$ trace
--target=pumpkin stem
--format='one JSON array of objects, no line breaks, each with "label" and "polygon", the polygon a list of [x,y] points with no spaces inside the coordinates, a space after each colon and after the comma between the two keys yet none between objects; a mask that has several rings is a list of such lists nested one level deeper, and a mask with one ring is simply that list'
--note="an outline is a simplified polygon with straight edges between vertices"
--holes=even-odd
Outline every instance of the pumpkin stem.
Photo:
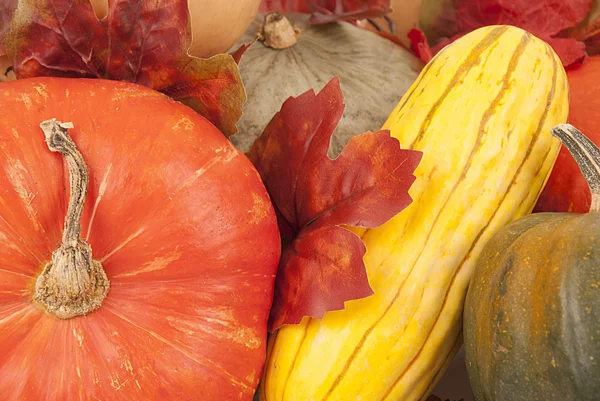
[{"label": "pumpkin stem", "polygon": [[262,25],[257,35],[259,40],[263,42],[265,46],[277,49],[284,49],[292,46],[296,43],[300,36],[300,31],[298,28],[294,28],[289,20],[282,14],[278,12],[273,12],[265,15]]},{"label": "pumpkin stem", "polygon": [[72,123],[62,123],[52,119],[39,124],[45,135],[48,148],[52,151],[61,153],[67,163],[70,179],[70,197],[64,224],[62,243],[57,250],[53,252],[51,261],[47,263],[39,277],[37,278],[34,299],[45,307],[47,311],[62,319],[88,314],[100,306],[108,291],[109,281],[100,262],[92,259],[92,251],[90,245],[80,238],[81,226],[80,221],[87,193],[89,180],[88,170],[82,155],[73,141],[67,133],[67,128],[73,128]]},{"label": "pumpkin stem", "polygon": [[600,211],[600,151],[596,145],[581,132],[570,124],[560,124],[551,130],[552,134],[558,138],[569,151],[581,170],[587,182],[591,192],[592,198],[590,212],[596,212]]}]

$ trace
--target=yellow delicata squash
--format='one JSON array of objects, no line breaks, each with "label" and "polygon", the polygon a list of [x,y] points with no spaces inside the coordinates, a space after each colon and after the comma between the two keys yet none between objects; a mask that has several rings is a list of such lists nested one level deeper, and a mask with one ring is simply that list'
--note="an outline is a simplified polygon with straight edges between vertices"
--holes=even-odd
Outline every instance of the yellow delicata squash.
[{"label": "yellow delicata squash", "polygon": [[263,401],[409,401],[425,399],[462,344],[462,310],[467,289],[477,258],[488,239],[508,223],[531,212],[558,154],[560,142],[551,136],[550,127],[566,122],[568,110],[568,83],[560,59],[546,43],[517,27],[491,26],[473,31],[445,48],[426,66],[384,124],[404,147],[423,151],[423,158],[415,173],[417,179],[409,191],[414,203],[383,226],[367,230],[354,229],[366,243],[365,263],[374,295],[364,299],[347,302],[345,310],[327,313],[322,319],[305,318],[300,325],[285,326],[271,336],[259,397]]}]

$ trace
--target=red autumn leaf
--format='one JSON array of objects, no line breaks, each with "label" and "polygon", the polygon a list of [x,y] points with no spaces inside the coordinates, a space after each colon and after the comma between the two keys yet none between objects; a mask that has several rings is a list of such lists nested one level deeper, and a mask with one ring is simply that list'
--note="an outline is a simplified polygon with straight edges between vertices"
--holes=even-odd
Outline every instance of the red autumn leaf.
[{"label": "red autumn leaf", "polygon": [[517,26],[535,34],[544,34],[548,36],[553,36],[565,29],[577,25],[588,13],[591,7],[591,0],[541,0],[534,2],[527,0],[458,0],[456,16],[457,20],[457,27],[459,31],[471,31],[483,26],[504,24]]},{"label": "red autumn leaf", "polygon": [[269,12],[273,11],[311,13],[310,23],[317,24],[327,23],[338,20],[353,20],[378,17],[382,16],[392,11],[390,4],[392,0],[262,0],[259,10],[261,12]]},{"label": "red autumn leaf", "polygon": [[413,172],[421,158],[421,152],[401,149],[397,139],[391,137],[388,131],[368,132],[352,138],[334,161],[327,156],[331,136],[343,113],[343,97],[338,79],[334,78],[317,94],[312,89],[296,98],[289,98],[255,142],[248,155],[260,173],[278,213],[280,229],[284,246],[276,280],[274,300],[268,328],[273,331],[285,324],[297,324],[305,316],[320,318],[327,311],[343,309],[345,301],[366,297],[372,294],[363,262],[365,247],[360,238],[344,226],[372,228],[382,224],[405,208],[411,201],[408,190],[415,178]]},{"label": "red autumn leaf", "polygon": [[573,38],[545,38],[544,40],[550,45],[559,56],[564,67],[569,68],[582,63],[585,58],[588,54],[586,45],[584,42],[578,41]]},{"label": "red autumn leaf", "polygon": [[600,54],[600,31],[599,33],[592,36],[591,36],[585,40],[585,44],[587,53],[591,56],[595,56]]},{"label": "red autumn leaf", "polygon": [[456,0],[456,22],[457,32],[453,37],[434,47],[434,53],[445,45],[469,32],[484,26],[495,25],[511,25],[519,27],[531,33],[550,44],[559,56],[565,68],[583,60],[586,56],[585,45],[573,37],[564,37],[563,32],[578,25],[587,15],[591,7],[591,0],[541,0],[534,2],[527,0]]},{"label": "red autumn leaf", "polygon": [[3,0],[0,4],[0,56],[6,55],[6,51],[4,43],[5,37],[10,29],[10,24],[15,10],[17,6],[18,0]]},{"label": "red autumn leaf", "polygon": [[567,36],[574,38],[585,43],[586,48],[588,55],[595,55],[600,54],[600,1],[596,0],[593,0],[592,7],[586,18],[575,27],[567,31]]},{"label": "red autumn leaf", "polygon": [[237,49],[229,53],[233,58],[235,62],[239,65],[239,63],[241,59],[245,53],[258,39],[259,38],[255,38],[252,42],[245,44],[240,45]]},{"label": "red autumn leaf", "polygon": [[427,42],[427,38],[422,30],[414,28],[409,31],[408,35],[411,45],[410,47],[414,54],[418,57],[424,62],[427,63],[433,58],[432,51]]},{"label": "red autumn leaf", "polygon": [[109,0],[108,16],[100,21],[96,17],[89,0],[20,0],[14,16],[11,30],[6,38],[6,47],[18,79],[39,76],[84,77],[101,78],[133,82],[155,89],[191,107],[212,122],[226,135],[234,134],[246,99],[237,64],[231,56],[222,54],[206,59],[199,59],[188,55],[187,50],[192,42],[187,0]]}]

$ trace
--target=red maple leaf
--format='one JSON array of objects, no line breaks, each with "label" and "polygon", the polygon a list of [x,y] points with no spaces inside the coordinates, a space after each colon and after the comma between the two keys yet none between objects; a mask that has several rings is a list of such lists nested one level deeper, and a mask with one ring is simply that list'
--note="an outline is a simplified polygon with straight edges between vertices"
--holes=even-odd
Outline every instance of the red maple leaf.
[{"label": "red maple leaf", "polygon": [[343,309],[345,301],[366,297],[372,294],[362,258],[366,251],[362,239],[343,226],[372,228],[381,225],[405,208],[412,201],[407,191],[415,179],[413,173],[421,158],[421,152],[401,149],[398,140],[390,136],[389,131],[369,132],[352,138],[337,158],[332,160],[327,156],[331,136],[341,117],[344,109],[343,98],[338,79],[334,78],[317,94],[312,89],[296,98],[289,98],[255,142],[248,155],[258,170],[269,192],[278,214],[283,243],[282,255],[276,280],[275,295],[268,328],[273,331],[285,324],[297,324],[305,316],[320,318],[327,311]]},{"label": "red maple leaf", "polygon": [[10,31],[6,37],[6,48],[18,79],[37,76],[90,77],[134,82],[152,88],[186,104],[211,121],[227,136],[237,132],[236,123],[241,116],[246,97],[237,65],[232,56],[222,54],[206,59],[199,59],[188,55],[187,51],[191,43],[191,31],[186,0],[109,0],[108,17],[98,20],[89,0],[20,0],[13,19]]},{"label": "red maple leaf", "polygon": [[566,31],[566,36],[574,38],[585,43],[586,49],[589,55],[596,55],[600,54],[600,1],[594,0],[592,5],[592,9],[585,19],[577,26]]},{"label": "red maple leaf", "polygon": [[592,0],[542,0],[534,2],[527,0],[458,0],[456,16],[458,32],[465,33],[484,26],[501,24],[517,26],[533,34],[549,43],[561,58],[563,65],[567,66],[582,60],[585,56],[585,47],[583,43],[571,38],[560,38],[556,37],[564,30],[575,26],[586,17],[591,8]]},{"label": "red maple leaf", "polygon": [[233,58],[234,60],[238,65],[246,51],[259,39],[255,38],[254,40],[248,43],[240,45],[237,49],[234,50],[229,53]]},{"label": "red maple leaf", "polygon": [[392,0],[262,0],[259,10],[261,12],[269,12],[273,11],[311,13],[310,23],[317,24],[326,23],[338,20],[356,20],[366,18],[380,17],[392,11],[390,4]]},{"label": "red maple leaf", "polygon": [[[470,32],[484,26],[497,25],[510,25],[519,27],[529,32],[548,43],[557,53],[565,67],[571,66],[582,61],[586,56],[586,48],[584,43],[579,39],[573,36],[566,35],[565,32],[579,24],[588,14],[592,5],[592,0],[541,0],[533,2],[529,0],[457,0],[455,16],[457,31],[454,35],[436,44],[432,50],[432,54],[436,53],[449,43]],[[420,39],[416,34],[412,39],[413,43],[418,44]]]},{"label": "red maple leaf", "polygon": [[432,59],[433,55],[432,50],[429,46],[424,32],[419,29],[414,28],[409,31],[408,35],[407,35],[411,43],[410,50],[418,57],[424,62],[427,63]]}]

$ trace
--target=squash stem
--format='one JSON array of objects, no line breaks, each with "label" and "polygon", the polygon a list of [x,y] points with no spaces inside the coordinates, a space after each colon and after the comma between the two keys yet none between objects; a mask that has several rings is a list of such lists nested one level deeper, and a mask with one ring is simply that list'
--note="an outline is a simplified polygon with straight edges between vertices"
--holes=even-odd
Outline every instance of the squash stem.
[{"label": "squash stem", "polygon": [[265,46],[275,49],[286,49],[296,44],[301,34],[299,29],[293,27],[290,21],[282,14],[278,12],[272,12],[264,16],[263,22],[257,35],[259,40],[262,41]]},{"label": "squash stem", "polygon": [[596,212],[600,211],[600,151],[594,143],[575,127],[569,124],[560,124],[551,130],[552,134],[558,138],[569,151],[581,170],[586,180],[591,192],[592,198],[590,212]]},{"label": "squash stem", "polygon": [[65,219],[62,239],[63,243],[52,255],[52,259],[37,278],[34,299],[45,307],[47,311],[59,318],[65,319],[86,314],[98,308],[108,292],[109,282],[100,262],[92,259],[92,251],[90,245],[80,238],[81,228],[80,221],[88,189],[89,179],[88,169],[83,158],[76,145],[68,134],[67,129],[74,126],[70,123],[62,123],[52,119],[39,124],[45,135],[48,148],[52,151],[61,153],[66,161],[68,167],[70,180],[70,195],[67,212]]},{"label": "squash stem", "polygon": [[62,240],[65,245],[75,246],[79,239],[81,231],[80,219],[81,219],[83,208],[88,189],[89,178],[88,169],[81,154],[67,132],[67,128],[73,128],[72,123],[61,123],[54,120],[47,120],[40,124],[45,134],[47,146],[51,151],[61,153],[64,157],[68,165],[70,184],[70,195],[67,213],[64,224]]}]

